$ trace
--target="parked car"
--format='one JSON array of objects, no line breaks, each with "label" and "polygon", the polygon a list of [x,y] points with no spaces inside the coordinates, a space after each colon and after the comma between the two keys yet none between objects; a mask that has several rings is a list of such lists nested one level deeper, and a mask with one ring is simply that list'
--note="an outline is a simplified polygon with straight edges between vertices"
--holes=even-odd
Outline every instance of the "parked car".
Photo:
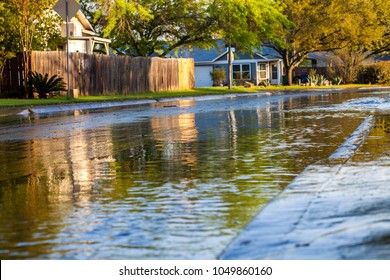
[{"label": "parked car", "polygon": [[306,74],[303,74],[299,76],[295,76],[293,79],[294,83],[299,84],[301,83],[304,84],[308,83],[308,76],[310,75]]}]

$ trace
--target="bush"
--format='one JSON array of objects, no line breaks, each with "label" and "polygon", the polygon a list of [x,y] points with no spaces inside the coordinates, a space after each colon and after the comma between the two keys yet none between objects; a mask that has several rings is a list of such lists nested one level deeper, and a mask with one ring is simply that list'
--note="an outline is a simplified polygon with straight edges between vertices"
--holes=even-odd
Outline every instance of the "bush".
[{"label": "bush", "polygon": [[375,84],[390,85],[390,61],[382,61],[380,62],[364,66],[360,69],[359,76],[359,81],[360,83],[371,84]]},{"label": "bush", "polygon": [[224,67],[219,67],[221,68],[214,68],[212,72],[210,72],[210,75],[213,81],[213,85],[218,86],[223,84],[226,79],[226,71]]},{"label": "bush", "polygon": [[[335,56],[329,66],[328,71],[328,75],[330,79],[332,79],[335,84],[342,81],[347,84],[355,82],[357,81],[359,70],[363,62],[365,59],[365,55],[363,51],[352,49],[347,49],[338,50],[334,52]],[[338,80],[336,83],[336,79]]]},{"label": "bush", "polygon": [[309,85],[312,86],[316,86],[318,82],[318,76],[315,69],[313,69],[309,71],[308,80]]},{"label": "bush", "polygon": [[266,87],[270,86],[270,80],[269,79],[266,79],[262,80],[259,84],[259,86],[263,86]]},{"label": "bush", "polygon": [[57,75],[54,75],[49,78],[47,73],[44,77],[42,74],[35,72],[30,72],[29,75],[29,82],[31,83],[33,90],[37,92],[39,96],[39,98],[47,98],[48,94],[52,92],[59,91],[66,91],[65,85],[66,85],[62,77],[58,77]]}]

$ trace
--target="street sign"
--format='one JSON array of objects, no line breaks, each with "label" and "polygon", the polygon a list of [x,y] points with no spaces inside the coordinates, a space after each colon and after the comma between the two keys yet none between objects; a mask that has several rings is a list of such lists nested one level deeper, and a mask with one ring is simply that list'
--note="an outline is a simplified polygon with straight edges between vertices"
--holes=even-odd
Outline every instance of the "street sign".
[{"label": "street sign", "polygon": [[[61,16],[64,21],[66,21],[74,17],[79,9],[81,8],[81,5],[74,0],[59,0],[54,7],[54,10]],[[66,2],[68,2],[68,14],[67,16],[66,13]]]}]

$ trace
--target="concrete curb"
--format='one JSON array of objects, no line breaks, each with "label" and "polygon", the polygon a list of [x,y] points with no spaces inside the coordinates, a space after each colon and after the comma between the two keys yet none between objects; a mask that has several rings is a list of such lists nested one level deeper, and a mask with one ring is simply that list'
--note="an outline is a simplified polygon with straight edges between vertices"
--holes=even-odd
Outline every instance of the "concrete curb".
[{"label": "concrete curb", "polygon": [[[345,164],[362,144],[375,124],[376,117],[370,115],[333,154],[325,161],[309,166],[283,191],[263,208],[223,252],[218,258],[227,260],[236,259],[329,259],[358,258],[359,255],[342,251],[339,247],[348,247],[345,241],[338,240],[340,235],[337,230],[339,230],[349,238],[353,240],[353,233],[345,233],[345,225],[353,224],[355,219],[359,220],[359,216],[352,218],[344,218],[344,224],[341,217],[346,215],[344,207],[354,208],[353,202],[346,203],[347,207],[342,205],[344,197],[349,195],[348,190],[354,187],[344,183],[346,179],[342,172],[350,172],[354,168],[345,167]],[[350,193],[358,202],[361,190],[366,185],[355,178],[352,184],[358,185],[357,191]],[[313,214],[313,209],[320,209],[324,213]],[[355,172],[349,178],[360,175]],[[361,238],[368,238],[363,233]],[[372,172],[373,180],[376,175]]]},{"label": "concrete curb", "polygon": [[149,105],[155,103],[172,102],[177,101],[194,100],[198,101],[207,100],[214,100],[230,98],[242,97],[279,95],[283,94],[306,93],[310,92],[321,93],[343,92],[360,91],[362,92],[367,91],[390,90],[390,87],[366,87],[362,88],[350,88],[342,89],[344,88],[321,89],[310,88],[299,90],[283,90],[270,92],[265,89],[255,93],[235,93],[219,95],[191,96],[185,97],[162,98],[158,100],[150,99],[119,101],[96,102],[72,104],[39,106],[15,108],[0,108],[0,116],[5,116],[16,115],[27,116],[33,114],[53,114],[79,110],[93,110],[115,108],[122,108],[136,106]]}]

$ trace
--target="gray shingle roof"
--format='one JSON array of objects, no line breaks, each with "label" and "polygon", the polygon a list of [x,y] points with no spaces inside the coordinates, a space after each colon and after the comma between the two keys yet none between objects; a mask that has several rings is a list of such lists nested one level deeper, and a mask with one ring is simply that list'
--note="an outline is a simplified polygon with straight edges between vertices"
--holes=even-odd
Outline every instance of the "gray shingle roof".
[{"label": "gray shingle roof", "polygon": [[[192,48],[194,49],[180,48],[176,53],[171,53],[171,57],[193,58],[195,62],[211,62],[226,52],[225,44],[221,41],[217,42],[218,47],[214,47],[210,49],[206,49]],[[266,59],[281,59],[280,55],[273,49],[269,47],[263,46],[261,50],[253,52],[258,53],[262,55]],[[236,53],[241,57],[249,58],[250,55],[242,54]]]}]

